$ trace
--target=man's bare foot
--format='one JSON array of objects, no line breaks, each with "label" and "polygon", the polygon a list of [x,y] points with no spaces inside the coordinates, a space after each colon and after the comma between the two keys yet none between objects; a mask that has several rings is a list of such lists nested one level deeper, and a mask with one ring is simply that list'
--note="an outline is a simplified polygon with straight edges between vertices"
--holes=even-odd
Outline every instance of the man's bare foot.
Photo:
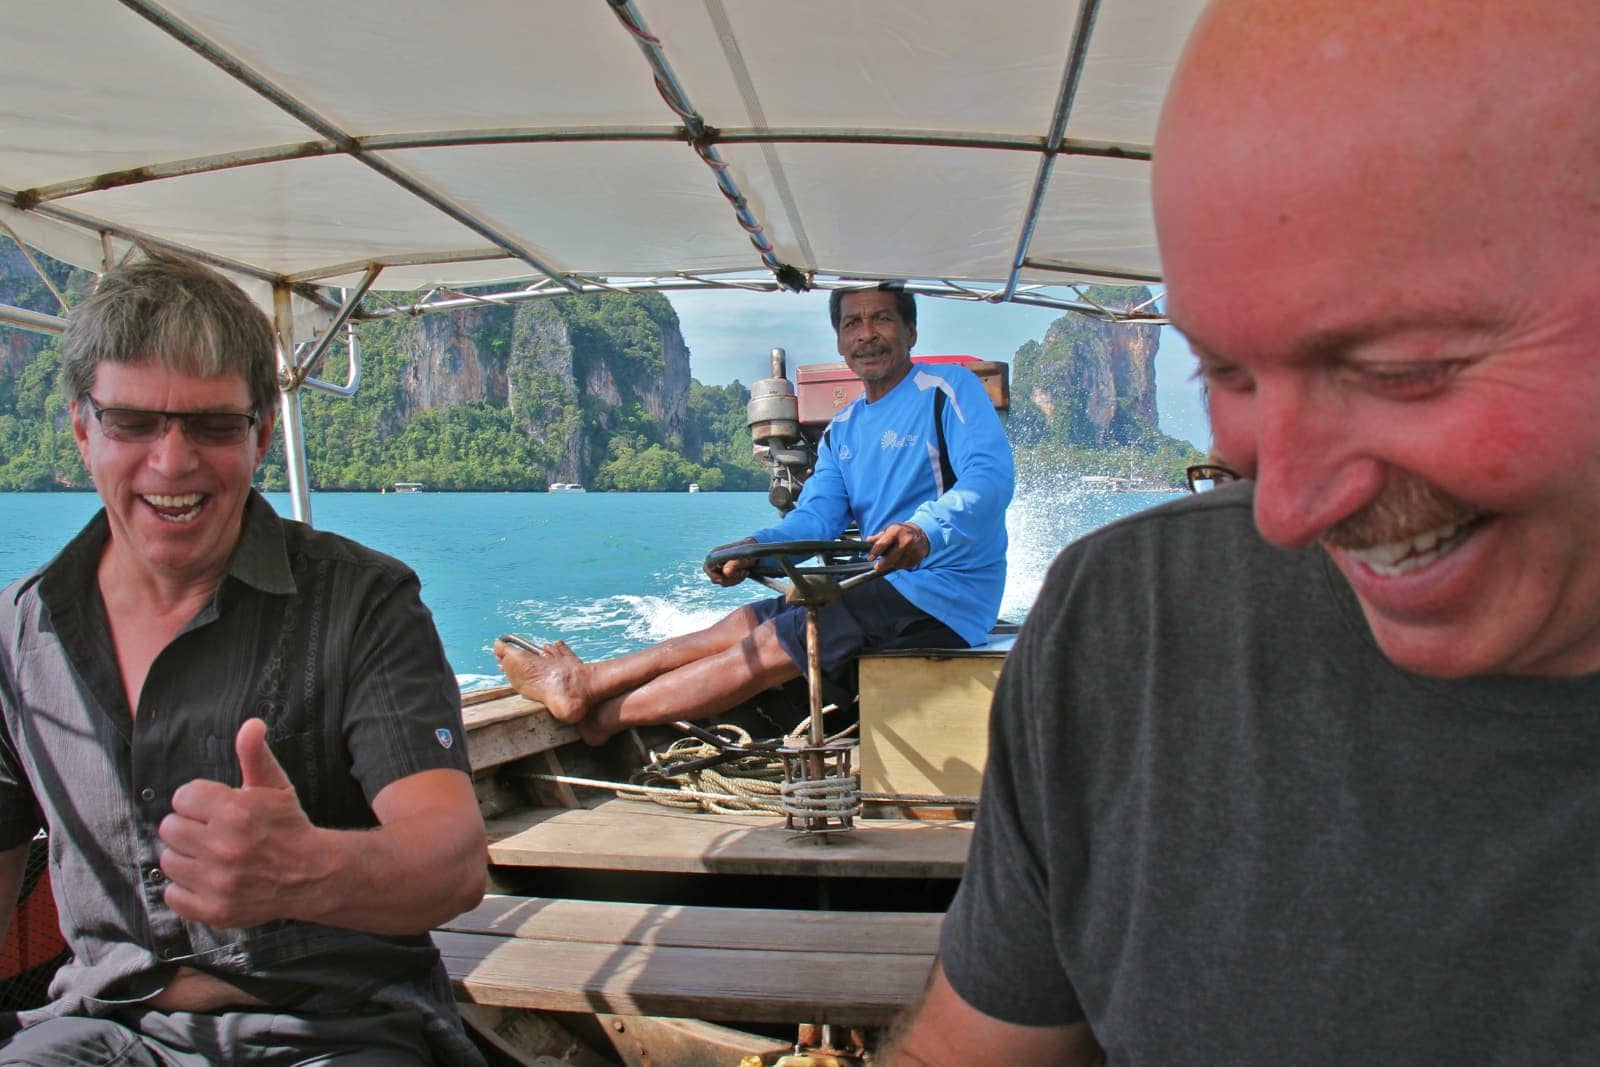
[{"label": "man's bare foot", "polygon": [[543,646],[543,651],[549,655],[576,664],[584,662],[567,646],[563,640],[558,639]]},{"label": "man's bare foot", "polygon": [[544,704],[555,718],[565,723],[577,723],[583,719],[588,709],[588,698],[584,683],[582,661],[561,640],[544,646],[538,654],[530,653],[497,640],[492,648],[500,667],[510,683],[521,695]]}]

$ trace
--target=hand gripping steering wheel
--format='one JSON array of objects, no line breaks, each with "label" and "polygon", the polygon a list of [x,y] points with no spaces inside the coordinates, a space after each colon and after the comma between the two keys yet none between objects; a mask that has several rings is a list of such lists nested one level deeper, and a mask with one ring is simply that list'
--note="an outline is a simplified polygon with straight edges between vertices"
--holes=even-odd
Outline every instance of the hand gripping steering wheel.
[{"label": "hand gripping steering wheel", "polygon": [[[749,573],[758,580],[785,593],[786,600],[805,608],[806,662],[803,673],[808,683],[809,710],[807,734],[809,745],[795,750],[785,749],[785,794],[789,793],[792,765],[804,767],[798,772],[800,785],[853,782],[848,774],[849,746],[829,748],[823,723],[822,672],[818,634],[818,609],[851,588],[883,574],[864,556],[870,545],[859,540],[741,543],[710,552],[704,563],[711,570],[731,561],[757,561]],[[797,815],[785,801],[786,827],[810,833],[833,829],[850,829],[852,814],[819,814],[807,808]],[[781,575],[790,579],[791,587],[785,590],[776,578]],[[828,772],[829,760],[838,760],[834,774]],[[821,561],[813,564],[796,563],[817,556]]]},{"label": "hand gripping steering wheel", "polygon": [[[785,594],[791,602],[809,606],[827,603],[847,589],[882,575],[864,555],[870,547],[865,541],[847,539],[831,541],[804,541],[738,544],[715,550],[705,558],[705,567],[713,569],[731,561],[759,560],[749,573],[751,577]],[[807,564],[793,561],[818,557],[822,562]],[[778,580],[787,577],[792,586],[786,589]]]}]

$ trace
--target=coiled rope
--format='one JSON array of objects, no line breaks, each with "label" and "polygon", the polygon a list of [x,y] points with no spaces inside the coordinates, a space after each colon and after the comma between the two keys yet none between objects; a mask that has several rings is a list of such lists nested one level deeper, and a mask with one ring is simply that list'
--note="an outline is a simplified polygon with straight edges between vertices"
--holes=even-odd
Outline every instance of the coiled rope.
[{"label": "coiled rope", "polygon": [[[664,776],[659,768],[718,755],[721,751],[712,744],[688,736],[675,741],[659,754],[652,752],[651,764],[630,776],[630,785],[643,788],[615,787],[618,798],[647,800],[670,807],[728,814],[759,812],[784,814],[780,796],[783,777],[783,762],[777,754],[758,753],[736,757],[716,766],[701,768]],[[735,735],[737,744],[751,744],[749,733],[736,727],[722,726],[721,730]]]},{"label": "coiled rope", "polygon": [[[655,803],[668,808],[724,814],[810,814],[835,816],[845,813],[858,814],[863,803],[960,807],[975,807],[979,798],[969,795],[908,794],[859,791],[859,776],[784,784],[783,759],[776,751],[745,754],[716,765],[669,775],[660,774],[660,768],[716,756],[721,751],[712,744],[690,737],[679,738],[660,753],[651,752],[651,763],[623,783],[550,773],[527,773],[525,778],[613,791],[617,798]],[[717,729],[731,736],[735,744],[751,745],[751,735],[739,727],[720,723]],[[804,722],[784,738],[784,744],[800,744],[805,726]],[[826,739],[831,743],[851,735],[857,729],[853,725]],[[785,809],[786,796],[793,807]]]}]

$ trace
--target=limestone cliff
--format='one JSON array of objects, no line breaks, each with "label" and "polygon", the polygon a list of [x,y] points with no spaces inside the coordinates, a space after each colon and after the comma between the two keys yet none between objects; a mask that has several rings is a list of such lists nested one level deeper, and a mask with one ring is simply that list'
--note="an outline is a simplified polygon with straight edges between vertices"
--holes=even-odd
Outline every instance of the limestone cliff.
[{"label": "limestone cliff", "polygon": [[551,481],[588,482],[607,457],[611,437],[623,433],[676,448],[682,446],[690,381],[689,352],[670,304],[660,294],[609,294],[592,297],[564,297],[505,307],[487,307],[411,320],[392,343],[409,357],[403,368],[398,406],[406,421],[423,412],[477,402],[510,409],[513,425],[532,440],[539,455],[551,457],[545,476]]},{"label": "limestone cliff", "polygon": [[510,315],[505,309],[482,307],[445,315],[428,315],[412,320],[407,344],[415,359],[406,366],[403,379],[405,412],[425,411],[478,399],[504,405],[508,395],[504,355],[480,348],[479,340],[506,331]]},{"label": "limestone cliff", "polygon": [[[1041,341],[1029,341],[1019,349],[1013,363],[1011,430],[1018,443],[1029,444],[1047,440],[1078,446],[1103,446],[1141,443],[1159,435],[1154,361],[1159,341],[1159,327],[1120,325],[1068,312],[1052,324]],[[1150,299],[1146,287],[1091,287],[1086,296],[1103,306],[1128,309]]]}]

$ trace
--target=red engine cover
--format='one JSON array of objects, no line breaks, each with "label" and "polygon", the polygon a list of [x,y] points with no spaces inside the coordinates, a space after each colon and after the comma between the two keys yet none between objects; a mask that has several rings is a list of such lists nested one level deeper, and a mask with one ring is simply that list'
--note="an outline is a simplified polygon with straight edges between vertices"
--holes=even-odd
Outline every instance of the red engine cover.
[{"label": "red engine cover", "polygon": [[[838,410],[863,392],[863,383],[852,373],[845,362],[800,365],[795,372],[800,424],[807,429],[818,430],[828,422]],[[931,364],[962,364],[980,377],[996,408],[1003,412],[1009,409],[1009,364],[982,360],[970,355],[913,355],[913,362]]]}]

